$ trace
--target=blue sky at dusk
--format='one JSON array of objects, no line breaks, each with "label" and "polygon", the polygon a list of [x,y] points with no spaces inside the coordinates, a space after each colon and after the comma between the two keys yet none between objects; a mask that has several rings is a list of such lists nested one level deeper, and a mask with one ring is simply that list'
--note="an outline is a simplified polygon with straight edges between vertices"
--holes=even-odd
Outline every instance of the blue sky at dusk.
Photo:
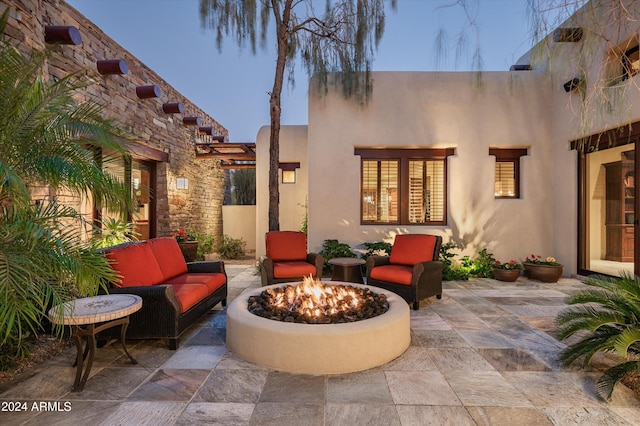
[{"label": "blue sky at dusk", "polygon": [[[269,123],[268,93],[272,89],[275,64],[274,42],[269,43],[266,51],[258,50],[255,57],[249,49],[239,50],[232,39],[226,39],[221,52],[217,49],[213,32],[200,26],[198,0],[67,0],[68,3],[92,21],[114,40],[156,72],[171,85],[227,128],[232,142],[253,142],[260,127]],[[463,71],[472,69],[472,58],[476,45],[480,47],[484,71],[506,70],[531,47],[531,33],[528,22],[526,0],[480,0],[475,16],[477,28],[466,28],[467,46],[464,57],[456,59],[455,39],[467,21],[460,7],[441,7],[454,2],[443,0],[398,0],[397,12],[389,9],[386,16],[386,29],[373,66],[374,71]],[[307,109],[308,78],[303,68],[297,68],[295,88],[284,88],[282,124],[307,124]],[[449,46],[446,50],[447,54],[438,56],[434,49],[436,35],[443,29],[447,35]]]}]

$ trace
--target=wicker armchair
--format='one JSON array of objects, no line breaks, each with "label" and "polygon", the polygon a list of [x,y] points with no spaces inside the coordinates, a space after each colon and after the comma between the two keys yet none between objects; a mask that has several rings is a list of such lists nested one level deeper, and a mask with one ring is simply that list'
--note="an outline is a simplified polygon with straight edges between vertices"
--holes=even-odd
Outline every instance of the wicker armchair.
[{"label": "wicker armchair", "polygon": [[414,310],[419,310],[419,301],[427,297],[436,296],[439,300],[442,295],[442,273],[444,266],[442,262],[438,261],[440,248],[443,239],[439,236],[414,234],[396,235],[390,256],[370,256],[367,260],[367,284],[391,291],[399,295],[412,306]]},{"label": "wicker armchair", "polygon": [[287,282],[302,281],[303,278],[311,275],[315,278],[321,277],[324,260],[323,256],[315,253],[307,253],[307,245],[306,236],[303,232],[289,231],[271,231],[266,234],[266,255],[261,258],[261,284],[263,286]]}]

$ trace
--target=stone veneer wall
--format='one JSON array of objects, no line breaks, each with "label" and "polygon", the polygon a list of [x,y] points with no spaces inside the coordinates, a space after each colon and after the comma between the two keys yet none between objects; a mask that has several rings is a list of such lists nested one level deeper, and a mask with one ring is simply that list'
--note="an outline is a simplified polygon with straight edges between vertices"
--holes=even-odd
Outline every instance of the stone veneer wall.
[{"label": "stone veneer wall", "polygon": [[[180,228],[194,229],[222,237],[222,205],[224,193],[224,174],[217,160],[196,159],[193,144],[197,131],[182,124],[182,116],[200,116],[203,126],[213,126],[216,134],[228,136],[228,131],[213,118],[187,99],[75,9],[62,0],[3,0],[0,9],[0,14],[8,4],[11,9],[7,34],[19,42],[18,48],[27,53],[32,49],[44,49],[44,25],[69,25],[77,27],[82,37],[82,45],[61,45],[54,47],[58,54],[48,61],[48,77],[60,78],[74,72],[85,71],[96,82],[79,97],[91,98],[104,105],[104,115],[118,122],[120,126],[134,135],[134,143],[169,153],[169,163],[157,162],[157,236],[165,236]],[[100,76],[96,68],[96,61],[104,59],[124,59],[128,68],[128,74]],[[163,92],[159,98],[137,99],[135,87],[157,84]],[[165,114],[161,108],[164,102],[182,102],[185,114]],[[190,190],[175,190],[176,177],[188,177]]]}]

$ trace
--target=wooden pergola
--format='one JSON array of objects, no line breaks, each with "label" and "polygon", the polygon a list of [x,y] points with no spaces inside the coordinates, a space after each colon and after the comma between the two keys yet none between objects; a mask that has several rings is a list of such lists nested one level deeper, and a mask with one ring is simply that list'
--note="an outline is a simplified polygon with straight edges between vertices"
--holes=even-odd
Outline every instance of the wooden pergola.
[{"label": "wooden pergola", "polygon": [[256,167],[256,146],[255,142],[225,142],[224,136],[211,136],[209,137],[200,137],[195,144],[196,158],[206,158],[219,159],[223,169],[247,169]]}]

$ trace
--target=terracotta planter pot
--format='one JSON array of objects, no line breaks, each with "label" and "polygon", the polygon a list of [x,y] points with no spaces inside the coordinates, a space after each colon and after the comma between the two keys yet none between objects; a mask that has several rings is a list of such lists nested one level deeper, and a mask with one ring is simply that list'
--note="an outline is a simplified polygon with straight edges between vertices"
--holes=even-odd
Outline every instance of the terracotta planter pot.
[{"label": "terracotta planter pot", "polygon": [[494,278],[498,280],[508,282],[515,282],[520,275],[521,270],[517,269],[503,269],[494,268],[492,271]]},{"label": "terracotta planter pot", "polygon": [[197,254],[198,245],[198,241],[186,241],[182,242],[177,242],[181,250],[186,262],[192,262],[196,260]]},{"label": "terracotta planter pot", "polygon": [[563,271],[563,265],[558,266],[542,265],[537,264],[523,263],[525,275],[531,279],[538,280],[543,282],[552,283],[557,282],[562,275]]}]

